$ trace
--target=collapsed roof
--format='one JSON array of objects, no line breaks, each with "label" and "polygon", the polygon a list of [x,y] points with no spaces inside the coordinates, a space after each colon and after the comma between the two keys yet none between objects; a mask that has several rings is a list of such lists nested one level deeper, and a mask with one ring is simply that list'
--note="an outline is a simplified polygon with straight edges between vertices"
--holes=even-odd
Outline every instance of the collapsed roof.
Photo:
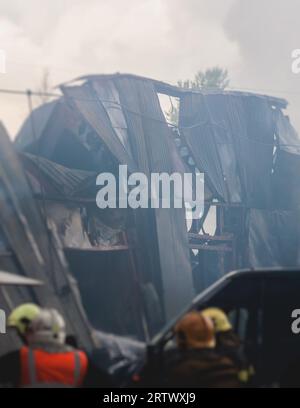
[{"label": "collapsed roof", "polygon": [[[155,81],[139,77],[116,75],[116,76],[88,78],[83,85],[68,84],[61,87],[64,97],[57,101],[37,109],[32,118],[34,122],[41,120],[37,127],[36,140],[32,140],[29,119],[21,130],[15,142],[24,151],[36,154],[65,165],[80,169],[87,169],[99,172],[108,165],[103,165],[108,156],[107,150],[118,164],[126,164],[129,171],[139,171],[149,176],[153,172],[184,172],[184,166],[172,139],[171,131],[166,121],[158,98]],[[166,318],[170,319],[194,296],[184,209],[157,209],[153,210],[155,223],[152,227],[146,210],[139,209],[135,213],[139,246],[145,275],[159,282],[162,288]],[[149,232],[155,228],[155,242]],[[69,157],[64,153],[68,149]],[[73,152],[70,151],[71,141]],[[44,119],[48,114],[48,120]],[[40,108],[41,114],[37,113]]]}]

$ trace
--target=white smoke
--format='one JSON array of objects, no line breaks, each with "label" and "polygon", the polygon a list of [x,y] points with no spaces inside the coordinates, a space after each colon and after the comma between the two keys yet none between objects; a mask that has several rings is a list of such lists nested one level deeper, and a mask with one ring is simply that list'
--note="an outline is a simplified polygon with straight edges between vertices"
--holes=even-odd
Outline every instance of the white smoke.
[{"label": "white smoke", "polygon": [[[274,95],[276,90],[297,90],[299,78],[291,73],[290,53],[293,48],[300,48],[300,35],[297,20],[300,8],[297,0],[286,2],[278,0],[127,0],[27,0],[0,0],[0,49],[6,49],[7,74],[0,74],[0,88],[26,89],[38,87],[45,67],[49,68],[52,85],[67,81],[79,75],[94,73],[131,72],[175,83],[179,79],[191,78],[197,70],[218,65],[229,69],[232,86],[270,91]],[[25,98],[0,94],[0,115],[13,137],[28,111]],[[292,101],[292,106],[298,106],[298,95],[279,93]]]},{"label": "white smoke", "polygon": [[262,92],[271,94],[286,98],[290,103],[289,112],[297,129],[300,130],[300,119],[298,113],[300,106],[300,75],[293,74],[291,68],[292,63],[291,54],[293,49],[300,48],[300,27],[299,23],[300,9],[300,2],[296,0],[253,0],[249,1],[235,0],[224,22],[224,27],[229,39],[237,44],[241,58],[239,64],[232,73],[233,77],[232,83],[237,87],[255,89]]}]

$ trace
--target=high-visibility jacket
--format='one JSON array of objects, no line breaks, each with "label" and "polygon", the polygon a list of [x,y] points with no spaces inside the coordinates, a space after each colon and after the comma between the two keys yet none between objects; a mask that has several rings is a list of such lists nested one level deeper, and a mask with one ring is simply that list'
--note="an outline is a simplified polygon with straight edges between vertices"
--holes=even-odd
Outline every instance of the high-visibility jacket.
[{"label": "high-visibility jacket", "polygon": [[47,352],[41,349],[33,349],[23,346],[20,351],[21,365],[21,387],[30,387],[47,385],[52,386],[57,386],[78,387],[83,383],[88,367],[88,359],[85,353],[77,350],[73,350],[64,352],[52,353]]}]

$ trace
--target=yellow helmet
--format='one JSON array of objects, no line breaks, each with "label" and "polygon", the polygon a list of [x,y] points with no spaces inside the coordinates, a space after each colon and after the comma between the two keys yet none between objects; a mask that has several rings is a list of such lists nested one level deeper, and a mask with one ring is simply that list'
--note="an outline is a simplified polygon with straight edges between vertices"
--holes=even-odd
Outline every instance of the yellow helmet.
[{"label": "yellow helmet", "polygon": [[29,324],[39,315],[41,310],[40,307],[32,303],[25,303],[15,308],[11,313],[8,318],[8,324],[7,322],[8,327],[12,327],[17,329],[18,330],[20,334],[24,335],[25,334]]},{"label": "yellow helmet", "polygon": [[213,307],[203,310],[202,313],[203,315],[208,317],[213,321],[216,333],[220,332],[224,332],[232,329],[232,327],[226,315],[221,309]]}]

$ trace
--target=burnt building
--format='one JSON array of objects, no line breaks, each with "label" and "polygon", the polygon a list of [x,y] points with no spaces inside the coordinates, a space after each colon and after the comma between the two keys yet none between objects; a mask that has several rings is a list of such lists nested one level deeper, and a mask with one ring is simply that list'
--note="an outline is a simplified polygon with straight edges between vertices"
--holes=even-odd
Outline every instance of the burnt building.
[{"label": "burnt building", "polygon": [[[82,344],[93,345],[93,329],[144,339],[154,334],[173,317],[199,292],[230,270],[249,266],[290,266],[299,264],[298,206],[300,199],[297,177],[299,165],[300,143],[297,135],[284,112],[288,102],[278,98],[240,92],[224,91],[191,91],[146,78],[117,74],[84,77],[60,86],[62,96],[35,109],[25,122],[12,146],[5,137],[1,142],[1,165],[2,203],[0,208],[3,242],[3,252],[0,258],[2,268],[44,280],[46,293],[35,291],[34,298],[42,304],[53,304],[65,310],[72,331],[80,334]],[[96,205],[97,175],[105,171],[118,175],[119,164],[127,165],[129,173],[139,171],[150,177],[153,172],[205,174],[205,203],[202,216],[188,225],[184,208],[99,209]],[[177,124],[168,124],[158,97],[162,94],[179,100],[179,120]],[[10,258],[17,266],[8,265],[6,251]],[[18,226],[13,214],[20,211]],[[22,228],[18,234],[14,233],[15,228]]]}]

